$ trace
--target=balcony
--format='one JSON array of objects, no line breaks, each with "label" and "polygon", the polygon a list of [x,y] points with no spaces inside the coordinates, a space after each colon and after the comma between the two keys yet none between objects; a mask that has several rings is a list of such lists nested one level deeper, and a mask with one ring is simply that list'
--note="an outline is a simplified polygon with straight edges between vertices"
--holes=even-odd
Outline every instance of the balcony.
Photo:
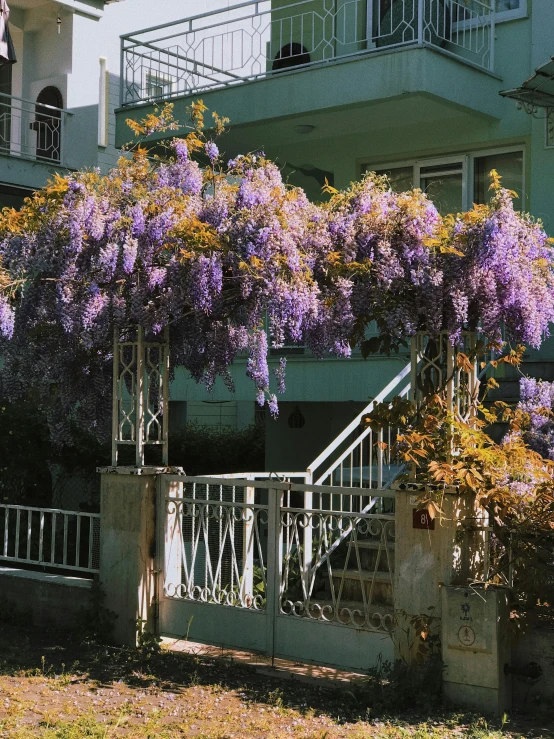
[{"label": "balcony", "polygon": [[493,0],[307,0],[286,4],[277,0],[262,0],[241,3],[226,9],[205,13],[122,36],[121,63],[121,107],[134,106],[185,97],[224,88],[229,88],[263,78],[267,79],[314,67],[323,67],[380,53],[426,47],[481,70],[492,71],[494,66],[495,17]]},{"label": "balcony", "polygon": [[11,95],[0,93],[0,154],[43,163],[65,166],[65,134],[68,118],[72,113],[64,109],[31,101]]}]

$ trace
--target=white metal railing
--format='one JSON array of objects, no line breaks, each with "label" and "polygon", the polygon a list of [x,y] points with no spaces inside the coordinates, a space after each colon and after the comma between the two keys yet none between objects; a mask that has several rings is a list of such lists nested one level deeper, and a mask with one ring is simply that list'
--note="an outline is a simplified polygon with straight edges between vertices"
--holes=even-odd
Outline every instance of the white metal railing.
[{"label": "white metal railing", "polygon": [[97,573],[99,569],[100,527],[100,514],[53,509],[0,504],[0,562],[4,561],[90,573]]},{"label": "white metal railing", "polygon": [[10,95],[0,93],[0,154],[7,154],[11,156],[64,165],[65,151],[65,132],[67,117],[73,113],[64,109],[42,104]]},{"label": "white metal railing", "polygon": [[[273,481],[259,481],[253,486],[242,480],[164,475],[159,535],[164,542],[162,568],[162,597],[167,598],[264,612],[273,605],[282,616],[331,622],[372,631],[389,631],[393,622],[394,539],[394,513],[363,513],[364,496],[358,489],[346,488],[340,492],[352,498],[348,512],[336,507],[337,497],[333,488]],[[374,493],[391,502],[392,511],[395,492],[385,490]]]},{"label": "white metal railing", "polygon": [[[361,427],[362,419],[373,411],[376,405],[385,401],[395,394],[405,398],[409,396],[411,389],[409,378],[411,369],[408,363],[318,456],[305,471],[291,471],[231,473],[209,476],[217,478],[257,481],[296,482],[312,483],[334,487],[345,487],[369,489],[375,488],[386,489],[402,471],[403,467],[395,463],[391,456],[391,450],[396,431],[388,428],[375,431],[369,426]],[[366,493],[365,505],[367,513],[374,504],[374,495]],[[347,495],[344,500],[344,506],[351,500]],[[388,446],[385,450],[383,443]]]},{"label": "white metal railing", "polygon": [[352,421],[308,467],[307,471],[316,484],[368,488],[387,488],[402,470],[391,457],[391,444],[394,440],[395,430],[385,427],[376,432],[369,426],[362,428],[360,424],[365,416],[370,415],[377,404],[384,402],[394,394],[404,398],[409,397],[411,385],[409,380],[411,369],[408,363]]},{"label": "white metal railing", "polygon": [[494,0],[344,0],[302,0],[278,5],[270,0],[251,0],[227,8],[203,13],[121,36],[121,105],[128,105],[192,94],[214,88],[228,86],[289,70],[296,67],[330,62],[341,58],[409,45],[432,46],[473,65],[492,70],[494,65]]}]

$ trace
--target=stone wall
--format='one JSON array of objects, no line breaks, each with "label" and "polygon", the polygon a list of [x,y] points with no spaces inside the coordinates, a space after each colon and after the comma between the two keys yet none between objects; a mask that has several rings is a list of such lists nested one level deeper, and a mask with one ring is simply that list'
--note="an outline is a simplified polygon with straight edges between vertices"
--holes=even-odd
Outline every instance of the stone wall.
[{"label": "stone wall", "polygon": [[90,608],[92,580],[81,578],[13,568],[0,567],[0,613],[12,610],[22,619],[28,620],[29,624],[38,627],[58,627],[69,629],[74,627],[77,614],[82,610]]}]

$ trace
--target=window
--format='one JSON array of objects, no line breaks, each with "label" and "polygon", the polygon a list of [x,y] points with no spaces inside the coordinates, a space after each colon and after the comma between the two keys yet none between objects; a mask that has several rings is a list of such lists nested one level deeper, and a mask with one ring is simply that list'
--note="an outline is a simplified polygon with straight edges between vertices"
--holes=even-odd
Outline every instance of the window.
[{"label": "window", "polygon": [[[386,174],[389,178],[393,191],[399,192],[418,187],[428,194],[442,214],[461,211],[467,206],[466,187],[466,157],[458,157],[439,160],[425,160],[417,161],[409,165],[379,169],[376,174]],[[372,167],[366,167],[364,171],[370,171]]]},{"label": "window", "polygon": [[[489,173],[494,169],[501,175],[503,187],[515,191],[521,204],[523,193],[523,151],[518,151],[487,155],[474,158],[474,194],[473,199],[475,203],[486,203],[489,198],[489,188],[490,182]],[[524,207],[522,203],[520,207]]]},{"label": "window", "polygon": [[196,423],[201,425],[219,428],[226,426],[232,428],[236,428],[237,424],[237,406],[236,401],[187,401],[186,416],[187,423]]},{"label": "window", "polygon": [[0,184],[0,210],[5,207],[14,208],[18,210],[23,204],[26,197],[31,197],[33,193],[33,190],[11,185]]},{"label": "window", "polygon": [[147,70],[145,83],[146,91],[146,96],[149,98],[161,98],[171,95],[173,88],[173,79],[169,76],[158,72],[148,71]]},{"label": "window", "polygon": [[383,174],[388,176],[391,186],[391,187],[394,192],[403,192],[414,188],[414,179],[413,166],[407,166],[384,170],[379,170],[377,174]]},{"label": "window", "polygon": [[527,0],[496,0],[496,20],[500,22],[501,21],[525,17],[527,14]]},{"label": "window", "polygon": [[[520,199],[519,207],[525,208],[524,197],[524,179],[523,150],[515,147],[512,150],[470,154],[462,156],[431,160],[419,160],[394,166],[380,167],[376,169],[377,174],[386,174],[389,178],[392,190],[399,192],[419,186],[433,201],[441,214],[454,213],[467,209],[473,203],[486,203],[489,198],[490,171],[494,169],[502,176],[502,185],[508,189],[515,191]],[[371,171],[373,167],[364,165],[361,171]]]},{"label": "window", "polygon": [[441,214],[459,212],[464,209],[464,161],[458,162],[424,166],[419,167],[419,180],[421,188],[435,204]]},{"label": "window", "polygon": [[520,0],[496,0],[496,11],[501,12],[509,10],[513,10],[520,9],[521,4]]}]

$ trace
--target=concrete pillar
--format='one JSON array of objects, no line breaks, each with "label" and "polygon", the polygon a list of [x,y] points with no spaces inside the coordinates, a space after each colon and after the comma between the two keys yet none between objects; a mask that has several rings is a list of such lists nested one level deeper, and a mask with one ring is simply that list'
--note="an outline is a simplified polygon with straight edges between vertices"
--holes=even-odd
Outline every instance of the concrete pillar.
[{"label": "concrete pillar", "polygon": [[[434,520],[418,509],[418,499],[420,492],[415,488],[396,491],[395,556],[394,599],[397,625],[395,631],[395,649],[397,657],[409,664],[424,658],[428,652],[429,638],[422,641],[417,635],[420,630],[428,631],[430,637],[439,637],[442,606],[440,588],[444,585],[466,585],[482,572],[484,557],[482,534],[468,535],[461,523],[476,521],[475,497],[446,492],[442,500],[442,515],[438,513]],[[413,488],[408,482],[405,488]]]},{"label": "concrete pillar", "polygon": [[443,587],[442,592],[442,658],[444,666],[443,681],[443,694],[446,699],[459,706],[463,706],[486,713],[501,715],[511,708],[512,701],[510,668],[511,660],[511,646],[509,620],[510,615],[509,592],[508,588],[482,587],[468,588]]},{"label": "concrete pillar", "polygon": [[154,631],[156,527],[156,485],[158,469],[154,468],[101,468],[101,525],[100,548],[100,584],[106,596],[105,606],[117,614],[113,638],[117,644],[136,646],[137,641],[137,618],[146,620],[145,630]]}]

